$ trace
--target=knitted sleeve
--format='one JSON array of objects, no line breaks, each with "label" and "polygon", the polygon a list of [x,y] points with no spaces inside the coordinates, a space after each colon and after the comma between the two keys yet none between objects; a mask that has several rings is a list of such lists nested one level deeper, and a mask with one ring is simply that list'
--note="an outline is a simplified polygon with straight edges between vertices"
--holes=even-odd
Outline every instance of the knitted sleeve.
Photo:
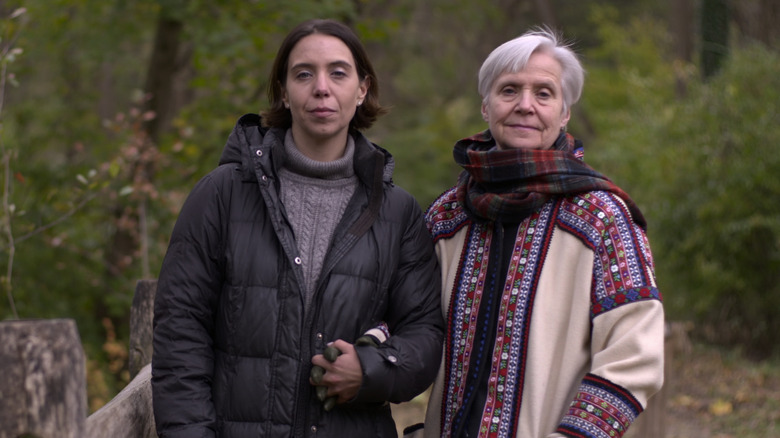
[{"label": "knitted sleeve", "polygon": [[592,216],[591,224],[598,224],[599,233],[595,239],[591,312],[592,329],[591,342],[591,371],[583,378],[566,414],[556,432],[571,437],[621,437],[647,404],[647,400],[660,389],[663,382],[664,326],[664,315],[661,297],[656,285],[652,257],[647,238],[643,230],[633,222],[627,208],[618,198],[602,192],[583,195],[578,201],[580,215]]}]

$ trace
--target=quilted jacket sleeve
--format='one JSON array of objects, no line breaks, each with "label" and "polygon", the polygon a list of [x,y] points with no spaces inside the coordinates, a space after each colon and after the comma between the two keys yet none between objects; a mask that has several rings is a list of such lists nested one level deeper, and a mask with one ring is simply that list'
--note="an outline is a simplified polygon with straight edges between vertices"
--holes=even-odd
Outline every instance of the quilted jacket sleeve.
[{"label": "quilted jacket sleeve", "polygon": [[357,347],[363,369],[363,384],[355,402],[397,402],[408,401],[423,391],[433,382],[441,359],[443,336],[443,323],[440,305],[440,273],[432,242],[424,225],[422,212],[413,198],[408,197],[398,266],[390,286],[388,307],[385,318],[391,336],[379,348]]},{"label": "quilted jacket sleeve", "polygon": [[219,193],[211,177],[207,177],[197,184],[185,203],[173,231],[169,247],[161,269],[155,301],[152,372],[153,407],[158,434],[162,438],[193,437],[214,437],[216,422],[215,411],[211,396],[211,382],[213,371],[213,354],[214,314],[222,280],[219,258],[224,210]]}]

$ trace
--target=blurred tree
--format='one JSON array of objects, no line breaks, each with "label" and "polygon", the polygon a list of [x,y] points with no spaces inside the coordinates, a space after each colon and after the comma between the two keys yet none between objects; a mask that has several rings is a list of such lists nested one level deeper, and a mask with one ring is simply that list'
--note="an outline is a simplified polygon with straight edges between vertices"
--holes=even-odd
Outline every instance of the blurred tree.
[{"label": "blurred tree", "polygon": [[695,10],[693,0],[670,0],[672,12],[671,24],[675,50],[675,56],[674,63],[676,79],[676,88],[677,96],[681,98],[686,95],[687,89],[688,74],[686,72],[685,66],[692,64],[695,44]]},{"label": "blurred tree", "polygon": [[[497,45],[522,33],[533,25],[533,3],[529,0],[508,0],[480,2],[435,0],[424,2],[397,0],[394,4],[401,20],[384,41],[369,43],[382,85],[383,101],[392,107],[391,113],[383,118],[371,132],[372,138],[393,153],[397,164],[394,177],[397,182],[416,196],[423,209],[444,190],[454,184],[459,170],[452,160],[452,147],[455,141],[486,128],[480,112],[481,101],[477,91],[477,74],[482,61]],[[370,10],[372,14],[381,13],[379,5]]]},{"label": "blurred tree", "polygon": [[[669,243],[680,237],[668,231],[686,210],[678,204],[681,194],[666,183],[670,170],[702,158],[690,150],[710,140],[697,138],[697,131],[719,125],[709,116],[734,117],[729,113],[696,107],[691,101],[703,99],[704,87],[700,84],[696,58],[700,20],[680,16],[677,32],[669,33],[675,13],[693,14],[692,0],[670,4],[648,0],[552,1],[516,0],[469,1],[361,0],[223,0],[7,0],[0,4],[6,15],[21,5],[27,7],[28,24],[16,43],[26,51],[12,66],[21,86],[7,88],[1,138],[16,151],[8,203],[15,205],[13,236],[24,243],[16,253],[12,278],[19,317],[75,317],[89,356],[100,362],[90,365],[94,375],[105,375],[104,391],[110,394],[123,382],[106,364],[117,362],[110,352],[127,337],[126,319],[136,279],[157,274],[178,209],[194,183],[216,165],[225,140],[239,115],[265,108],[266,78],[276,49],[289,28],[306,18],[333,17],[352,24],[367,46],[379,76],[382,102],[392,108],[367,135],[392,153],[396,160],[396,182],[413,193],[424,209],[433,198],[454,183],[459,170],[452,160],[452,144],[458,139],[485,129],[475,82],[480,64],[494,47],[538,24],[556,25],[582,54],[588,73],[584,97],[569,130],[586,140],[587,159],[628,189],[651,218],[651,238],[660,245],[659,278],[670,285],[685,284],[682,259],[665,253],[691,255],[704,240],[690,240],[688,253]],[[729,2],[739,35],[732,35],[732,46],[744,40],[776,41],[777,4],[771,0]],[[675,317],[683,317],[697,291],[687,289],[666,293]],[[744,130],[728,128],[732,145],[751,137]],[[749,95],[769,111],[768,92]],[[765,232],[753,230],[753,243],[771,240]],[[3,304],[0,317],[9,318],[14,312]],[[741,100],[744,82],[736,82],[740,91],[729,98]],[[729,89],[731,85],[716,75],[711,80]],[[674,92],[681,80],[689,95]],[[703,175],[686,168],[682,172],[701,179]],[[708,101],[713,105],[724,105],[725,97]],[[753,80],[773,83],[754,72]],[[779,46],[766,43],[764,49],[771,52]],[[97,197],[72,214],[90,196]],[[54,222],[67,214],[68,221]]]},{"label": "blurred tree", "polygon": [[729,2],[729,6],[732,11],[732,17],[742,37],[762,43],[766,47],[773,48],[777,48],[780,41],[780,27],[777,26],[777,20],[780,15],[780,2],[773,0],[742,0]]},{"label": "blurred tree", "polygon": [[702,0],[701,15],[702,53],[702,72],[705,78],[709,78],[718,71],[728,53],[729,35],[729,9],[727,0]]},{"label": "blurred tree", "polygon": [[[338,1],[298,3],[302,9],[292,14],[283,1],[269,2],[247,13],[246,2],[201,2],[140,0],[136,2],[81,0],[24,0],[29,12],[30,30],[21,36],[20,44],[34,48],[17,68],[18,74],[28,81],[8,95],[9,111],[4,136],[14,139],[25,184],[11,194],[24,215],[13,230],[26,240],[25,251],[16,252],[15,272],[18,309],[20,317],[72,317],[77,320],[88,357],[98,360],[91,375],[105,379],[105,385],[90,385],[115,393],[127,375],[116,371],[115,343],[126,339],[128,312],[136,279],[156,275],[177,210],[194,181],[215,165],[227,132],[241,112],[256,111],[258,86],[273,53],[263,45],[266,39],[277,39],[305,15],[333,14],[346,18],[355,6]],[[72,217],[72,221],[29,236],[29,232],[72,210],[73,198],[88,189],[100,199]],[[0,310],[4,318],[15,313],[4,305]],[[201,133],[198,143],[191,140]],[[219,107],[210,105],[220,99]]]},{"label": "blurred tree", "polygon": [[[665,192],[673,203],[658,226],[669,228],[661,242],[670,258],[666,270],[684,291],[678,302],[703,324],[703,334],[708,341],[740,346],[752,355],[763,357],[779,352],[774,338],[780,327],[780,292],[778,280],[780,269],[780,186],[776,176],[780,170],[780,159],[772,146],[780,131],[780,81],[777,72],[780,67],[780,56],[761,45],[752,45],[733,53],[723,66],[723,71],[693,93],[689,101],[671,109],[674,122],[661,133],[670,137],[667,155],[674,160],[668,162]],[[689,149],[686,159],[680,159],[679,149],[682,144]]]},{"label": "blurred tree", "polygon": [[[16,157],[16,149],[6,145],[3,121],[6,85],[17,84],[14,74],[9,71],[9,67],[23,51],[16,43],[22,27],[19,23],[26,10],[22,8],[10,12],[0,7],[0,163],[1,167],[0,178],[2,182],[2,202],[0,212],[0,228],[1,234],[0,245],[7,258],[5,262],[6,267],[4,275],[0,276],[0,284],[6,296],[12,318],[19,319],[13,292],[13,269],[17,241],[15,237],[12,221],[17,209],[11,198],[11,189],[13,168],[12,163]],[[20,182],[24,180],[23,175],[17,171],[14,176]]]},{"label": "blurred tree", "polygon": [[[597,8],[593,14],[604,43],[587,54],[592,63],[582,105],[601,116],[595,118],[599,134],[596,152],[586,153],[586,160],[612,177],[633,196],[648,217],[658,276],[670,319],[691,319],[697,322],[697,334],[712,342],[739,347],[760,358],[779,352],[773,336],[780,328],[780,292],[777,288],[780,265],[780,186],[775,176],[780,170],[780,160],[771,145],[780,133],[780,78],[776,73],[780,65],[779,53],[759,44],[749,44],[733,51],[722,67],[722,71],[705,82],[694,74],[695,66],[682,66],[688,73],[689,90],[686,99],[675,99],[673,93],[677,67],[665,61],[673,55],[659,49],[668,45],[663,24],[652,21],[632,21],[623,24],[613,9]],[[612,73],[596,69],[594,65],[608,67]]]}]

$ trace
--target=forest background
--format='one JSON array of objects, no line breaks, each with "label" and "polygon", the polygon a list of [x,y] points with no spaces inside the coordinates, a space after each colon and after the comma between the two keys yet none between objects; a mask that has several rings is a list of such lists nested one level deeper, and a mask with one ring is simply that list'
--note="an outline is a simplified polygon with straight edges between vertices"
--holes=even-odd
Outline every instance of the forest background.
[{"label": "forest background", "polygon": [[226,138],[240,115],[265,109],[267,78],[274,54],[285,33],[301,20],[314,17],[336,18],[352,26],[366,44],[379,76],[381,102],[392,109],[366,134],[396,158],[395,182],[413,193],[423,208],[454,182],[459,170],[452,160],[453,142],[484,129],[476,86],[477,68],[492,49],[535,25],[547,25],[562,32],[581,56],[587,72],[583,98],[575,108],[568,130],[586,143],[586,160],[629,192],[647,216],[658,278],[670,320],[686,322],[695,340],[724,347],[754,361],[778,360],[780,346],[775,340],[780,326],[780,160],[778,156],[780,84],[780,3],[775,0],[497,0],[477,2],[470,0],[254,0],[0,0],[0,278],[3,290],[0,319],[69,318],[76,320],[87,358],[90,409],[98,409],[127,383],[128,319],[136,280],[157,276],[178,211],[195,182],[215,167]]}]

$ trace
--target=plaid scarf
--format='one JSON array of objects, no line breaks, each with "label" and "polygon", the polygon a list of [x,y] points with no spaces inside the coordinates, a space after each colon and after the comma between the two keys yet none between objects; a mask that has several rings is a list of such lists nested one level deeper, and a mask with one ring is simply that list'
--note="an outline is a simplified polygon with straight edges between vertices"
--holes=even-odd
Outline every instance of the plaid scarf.
[{"label": "plaid scarf", "polygon": [[563,131],[549,150],[526,150],[522,149],[498,150],[490,132],[486,131],[456,142],[454,149],[454,160],[465,169],[460,175],[457,186],[457,199],[467,210],[480,219],[492,221],[516,223],[522,221],[553,197],[602,190],[614,193],[625,201],[636,223],[646,230],[645,217],[628,195],[605,176],[593,169],[582,161],[582,143]]}]

